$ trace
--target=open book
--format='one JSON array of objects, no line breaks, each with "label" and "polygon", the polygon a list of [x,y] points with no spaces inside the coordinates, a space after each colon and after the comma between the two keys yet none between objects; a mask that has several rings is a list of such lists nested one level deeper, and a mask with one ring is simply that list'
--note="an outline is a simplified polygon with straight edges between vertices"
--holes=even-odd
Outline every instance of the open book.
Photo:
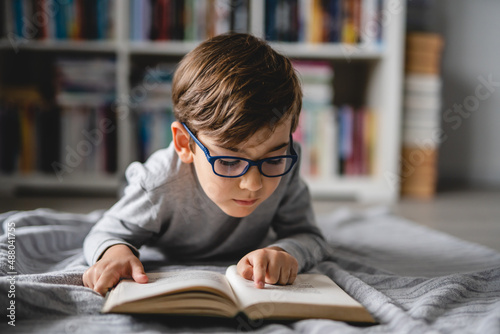
[{"label": "open book", "polygon": [[130,279],[124,279],[108,294],[102,309],[102,313],[154,313],[211,316],[228,317],[232,318],[243,312],[249,319],[290,319],[321,318],[357,322],[375,322],[372,317],[365,308],[346,293],[327,276],[320,274],[300,274],[292,285],[272,285],[266,284],[264,289],[254,288],[254,282],[244,279],[237,272],[235,265],[228,267],[225,275],[216,272],[200,270],[189,270],[153,273],[148,273],[149,283],[139,284]]}]

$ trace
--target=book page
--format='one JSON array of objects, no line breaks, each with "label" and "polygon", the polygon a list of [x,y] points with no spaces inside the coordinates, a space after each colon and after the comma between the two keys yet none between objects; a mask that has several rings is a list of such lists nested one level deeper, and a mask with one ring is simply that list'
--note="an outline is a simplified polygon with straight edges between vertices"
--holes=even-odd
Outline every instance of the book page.
[{"label": "book page", "polygon": [[133,301],[169,293],[173,293],[181,291],[196,290],[201,288],[204,290],[211,291],[215,290],[233,300],[236,300],[233,292],[224,275],[216,272],[202,270],[181,270],[177,271],[151,273],[147,273],[149,282],[145,284],[141,284],[136,282],[131,279],[124,279],[111,291],[105,303],[104,311],[114,306]]},{"label": "book page", "polygon": [[335,283],[325,275],[319,274],[300,274],[296,279],[292,285],[275,285],[265,284],[264,289],[259,289],[254,286],[254,282],[244,279],[237,273],[236,266],[230,266],[226,272],[226,276],[232,287],[238,300],[241,309],[250,311],[254,314],[246,314],[251,318],[272,317],[277,315],[280,317],[289,317],[302,316],[313,317],[323,311],[333,310],[336,312],[341,309],[350,312],[359,309],[366,315],[368,320],[371,318],[360,303],[355,300],[344,291]]}]

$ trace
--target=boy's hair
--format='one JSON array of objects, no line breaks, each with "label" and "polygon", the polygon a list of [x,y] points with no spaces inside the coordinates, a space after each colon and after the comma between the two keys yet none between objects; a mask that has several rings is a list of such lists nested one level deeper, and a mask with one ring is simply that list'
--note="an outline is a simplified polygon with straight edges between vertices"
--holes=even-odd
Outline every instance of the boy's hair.
[{"label": "boy's hair", "polygon": [[173,78],[172,96],[175,116],[178,121],[185,122],[192,132],[206,132],[220,144],[238,144],[246,140],[258,130],[265,128],[272,132],[283,121],[289,118],[292,120],[291,133],[296,129],[302,104],[302,93],[299,81],[289,59],[273,50],[265,41],[248,34],[230,33],[217,36],[203,42],[181,60]]}]

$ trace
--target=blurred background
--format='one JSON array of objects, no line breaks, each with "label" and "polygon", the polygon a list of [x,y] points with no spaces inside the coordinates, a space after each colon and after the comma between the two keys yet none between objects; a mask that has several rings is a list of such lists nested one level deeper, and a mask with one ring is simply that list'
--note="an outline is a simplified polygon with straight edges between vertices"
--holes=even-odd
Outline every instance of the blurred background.
[{"label": "blurred background", "polygon": [[500,66],[497,60],[500,4],[493,0],[407,0],[289,0],[90,0],[41,0],[31,1],[5,0],[0,6],[0,212],[44,207],[73,212],[84,212],[108,208],[116,201],[123,186],[125,169],[132,161],[145,161],[152,152],[167,147],[171,139],[168,125],[173,121],[170,93],[172,75],[179,60],[203,40],[228,31],[247,32],[268,40],[272,47],[291,58],[303,85],[304,99],[300,127],[293,137],[303,145],[302,173],[311,188],[317,213],[321,214],[346,206],[360,209],[375,205],[390,206],[395,213],[427,226],[498,249],[500,182]]}]

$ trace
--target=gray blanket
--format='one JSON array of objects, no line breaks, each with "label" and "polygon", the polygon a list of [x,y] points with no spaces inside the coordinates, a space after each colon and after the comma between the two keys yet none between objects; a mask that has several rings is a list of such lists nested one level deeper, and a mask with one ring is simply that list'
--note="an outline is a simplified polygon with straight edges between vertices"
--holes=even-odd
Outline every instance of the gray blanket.
[{"label": "gray blanket", "polygon": [[[376,208],[361,212],[343,209],[319,218],[319,224],[331,246],[331,255],[313,270],[326,274],[366,307],[380,324],[367,326],[327,320],[306,320],[291,322],[249,321],[242,319],[230,319],[99,314],[104,298],[82,285],[82,274],[86,268],[81,249],[84,237],[103,212],[98,212],[82,215],[56,212],[42,209],[26,212],[10,212],[0,215],[2,234],[0,238],[0,305],[2,312],[0,333],[176,333],[180,332],[225,333],[252,331],[259,333],[466,333],[500,333],[500,253],[426,228],[390,214],[386,209]],[[142,258],[148,269],[161,262],[154,250],[145,250]],[[193,264],[198,268],[223,272],[228,263]],[[165,267],[171,270],[181,270],[187,266],[178,264]]]}]

